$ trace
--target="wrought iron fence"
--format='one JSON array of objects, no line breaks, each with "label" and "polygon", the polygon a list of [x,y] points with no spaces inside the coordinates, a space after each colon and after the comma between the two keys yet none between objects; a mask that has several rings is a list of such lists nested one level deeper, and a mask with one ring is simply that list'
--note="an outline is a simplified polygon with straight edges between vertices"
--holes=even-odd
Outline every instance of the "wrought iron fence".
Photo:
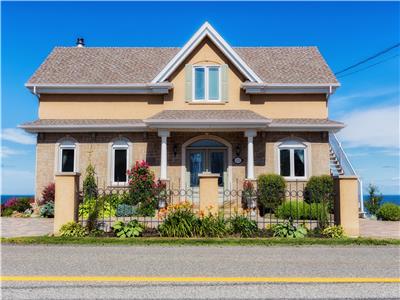
[{"label": "wrought iron fence", "polygon": [[[241,215],[255,221],[260,229],[267,228],[277,224],[289,221],[296,225],[301,224],[310,229],[334,224],[333,200],[334,202],[334,194],[324,194],[312,195],[306,191],[304,185],[296,184],[282,191],[275,192],[258,187],[254,184],[251,189],[237,185],[231,189],[220,188],[218,203],[218,214],[226,219]],[[148,228],[157,228],[164,220],[166,210],[175,204],[186,201],[191,203],[193,212],[200,215],[207,215],[210,211],[201,211],[199,188],[194,187],[180,188],[166,185],[163,189],[156,189],[146,196],[146,200],[138,203],[133,200],[137,198],[136,192],[127,187],[115,187],[99,188],[94,193],[86,194],[80,191],[79,219],[82,225],[95,226],[100,229],[108,232],[116,221],[126,221],[137,220]]]}]

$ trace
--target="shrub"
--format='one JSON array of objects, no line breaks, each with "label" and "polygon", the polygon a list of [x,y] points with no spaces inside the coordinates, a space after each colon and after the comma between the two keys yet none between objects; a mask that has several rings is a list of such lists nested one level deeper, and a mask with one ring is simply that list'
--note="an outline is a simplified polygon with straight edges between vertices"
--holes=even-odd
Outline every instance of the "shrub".
[{"label": "shrub", "polygon": [[287,219],[292,218],[290,219],[307,220],[317,220],[326,221],[328,218],[328,211],[327,206],[323,203],[317,204],[319,203],[313,203],[309,204],[305,202],[301,201],[287,201],[276,208],[275,212],[275,216],[280,219]]},{"label": "shrub", "polygon": [[322,236],[330,238],[340,238],[344,237],[344,231],[342,226],[338,225],[339,226],[335,225],[334,226],[330,226],[323,229],[322,232]]},{"label": "shrub", "polygon": [[49,218],[53,218],[54,216],[54,202],[49,201],[40,208],[40,216],[42,217]]},{"label": "shrub", "polygon": [[365,201],[365,207],[370,214],[372,215],[376,215],[378,211],[381,206],[383,198],[382,194],[377,195],[378,192],[379,194],[379,188],[378,190],[377,186],[370,184],[368,188],[369,197],[368,200]]},{"label": "shrub", "polygon": [[31,203],[30,205],[31,199],[32,198],[26,197],[19,198],[15,197],[10,199],[4,204],[4,208],[6,209],[8,208],[13,210],[11,211],[16,211],[22,213],[29,209],[31,209]]},{"label": "shrub", "polygon": [[297,238],[302,238],[306,236],[307,234],[307,229],[301,225],[297,226],[297,227],[291,222],[287,222],[285,223],[276,225],[272,228],[274,237]]},{"label": "shrub", "polygon": [[283,177],[279,175],[273,174],[269,174],[265,175],[260,175],[257,180],[258,192],[258,206],[263,215],[265,210],[269,210],[271,211],[275,209],[279,204],[281,204],[284,198],[285,192],[286,183]]},{"label": "shrub", "polygon": [[55,198],[55,185],[54,183],[50,183],[43,189],[42,193],[42,197],[40,201],[39,202],[40,205],[43,205],[49,202],[53,202],[54,204]]},{"label": "shrub", "polygon": [[322,175],[320,176],[312,176],[307,183],[304,192],[304,201],[308,203],[325,203],[330,211],[333,211],[334,191],[334,185],[332,177],[328,175]]},{"label": "shrub", "polygon": [[61,226],[60,231],[60,235],[66,237],[82,237],[86,236],[87,233],[85,228],[79,223],[73,222],[69,222]]},{"label": "shrub", "polygon": [[87,198],[97,198],[98,194],[97,185],[95,178],[95,170],[93,166],[92,166],[90,162],[86,169],[86,176],[83,182],[83,189],[84,197]]},{"label": "shrub", "polygon": [[134,207],[130,205],[124,204],[120,204],[117,206],[116,215],[118,217],[129,217],[134,215],[135,213],[135,207]]},{"label": "shrub", "polygon": [[393,203],[384,203],[379,209],[377,212],[377,215],[378,219],[384,220],[387,221],[400,221],[400,206]]},{"label": "shrub", "polygon": [[126,224],[122,221],[115,222],[112,228],[116,236],[120,238],[136,237],[140,236],[144,229],[142,225],[136,220],[132,220]]},{"label": "shrub", "polygon": [[107,218],[112,217],[116,215],[116,210],[118,206],[124,199],[119,195],[107,195],[96,198],[92,198],[84,199],[84,202],[80,204],[79,209],[79,216],[83,218],[94,218],[94,214],[96,216],[96,220],[99,217],[103,218]]},{"label": "shrub", "polygon": [[197,218],[191,209],[191,204],[188,202],[181,203],[169,206],[167,210],[167,215],[164,221],[158,228],[161,236],[170,237],[191,237],[195,236],[198,230],[199,223]]},{"label": "shrub", "polygon": [[8,217],[12,215],[13,213],[13,209],[8,207],[9,208],[3,208],[1,214],[1,216]]},{"label": "shrub", "polygon": [[229,223],[231,228],[231,232],[234,234],[240,234],[241,237],[249,237],[253,236],[258,233],[258,228],[257,223],[253,220],[251,220],[244,216],[238,215],[235,216],[229,219]]},{"label": "shrub", "polygon": [[215,216],[211,214],[209,214],[209,215],[202,218],[198,219],[199,225],[198,223],[197,235],[203,237],[221,237],[225,236],[228,232],[227,224],[223,217],[219,216]]}]

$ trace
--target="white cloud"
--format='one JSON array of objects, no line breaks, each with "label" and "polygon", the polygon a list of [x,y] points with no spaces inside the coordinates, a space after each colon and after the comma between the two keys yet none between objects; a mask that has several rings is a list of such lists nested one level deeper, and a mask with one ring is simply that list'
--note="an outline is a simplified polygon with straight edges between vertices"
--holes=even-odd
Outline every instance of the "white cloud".
[{"label": "white cloud", "polygon": [[1,135],[1,139],[21,144],[31,145],[36,143],[36,140],[34,135],[29,134],[25,132],[21,129],[15,128],[4,128],[2,131]]},{"label": "white cloud", "polygon": [[8,147],[2,145],[0,153],[0,157],[2,157],[2,158],[11,156],[24,154],[25,152],[23,151],[12,149]]},{"label": "white cloud", "polygon": [[392,105],[392,106],[369,108],[364,110],[360,110],[346,114],[341,119],[347,126],[338,134],[341,141],[346,144],[347,147],[364,147],[362,146],[389,148],[388,150],[392,155],[398,153],[400,146],[400,141],[399,137],[400,133],[399,125],[399,119],[400,105]]},{"label": "white cloud", "polygon": [[[374,98],[380,98],[390,96],[398,97],[400,89],[396,86],[392,87],[390,87],[380,88],[376,89],[364,90],[360,92],[354,92],[347,95],[339,96],[332,96],[332,100],[336,102],[339,102],[353,100],[362,100]],[[339,92],[340,94],[340,89]]]},{"label": "white cloud", "polygon": [[4,169],[3,167],[2,172],[1,194],[27,195],[34,194],[34,172],[26,170]]}]

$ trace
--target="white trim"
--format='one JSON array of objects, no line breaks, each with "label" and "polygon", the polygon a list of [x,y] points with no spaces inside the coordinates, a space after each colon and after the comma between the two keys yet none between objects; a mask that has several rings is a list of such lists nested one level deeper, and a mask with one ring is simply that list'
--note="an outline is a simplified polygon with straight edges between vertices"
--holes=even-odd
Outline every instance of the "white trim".
[{"label": "white trim", "polygon": [[64,131],[73,132],[139,132],[143,131],[147,129],[146,123],[139,123],[136,125],[129,124],[125,125],[106,125],[108,124],[100,125],[20,125],[17,127],[24,129],[25,131],[34,133],[41,132],[66,132]]},{"label": "white trim", "polygon": [[79,148],[78,143],[74,138],[67,136],[62,138],[55,143],[55,162],[56,160],[54,174],[61,173],[70,173],[68,172],[62,172],[62,151],[65,149],[69,149],[74,150],[74,154],[73,171],[71,172],[79,172]]},{"label": "white trim", "polygon": [[246,78],[252,82],[262,82],[262,81],[239,56],[232,48],[216,31],[208,22],[205,22],[200,28],[181,49],[175,56],[162,70],[152,81],[152,83],[164,82],[183,62],[188,56],[200,43],[207,36],[221,51],[235,66]]},{"label": "white trim", "polygon": [[111,186],[127,186],[128,184],[128,174],[126,177],[126,181],[124,182],[115,182],[114,179],[115,157],[115,151],[116,149],[121,150],[127,150],[126,153],[127,157],[126,162],[126,170],[128,170],[130,165],[132,164],[132,143],[127,138],[120,136],[121,137],[114,138],[109,144],[109,149],[108,154],[109,152],[108,158],[109,156],[108,162],[109,160],[108,167],[108,173],[109,179],[108,181]]},{"label": "white trim", "polygon": [[34,94],[37,95],[50,93],[53,94],[77,94],[75,93],[84,94],[168,94],[169,90],[173,88],[173,83],[163,83],[141,84],[30,84],[28,83],[24,85]]},{"label": "white trim", "polygon": [[[192,68],[192,100],[190,101],[197,103],[218,103],[222,102],[221,95],[222,90],[221,89],[221,66],[219,65],[193,65]],[[218,70],[218,94],[219,98],[217,99],[209,99],[209,69],[211,68],[217,68]],[[195,75],[195,69],[200,69],[198,68],[203,68],[204,70],[204,77],[205,83],[204,81],[205,87],[204,94],[205,98],[203,99],[196,99],[195,96],[195,88],[196,84]]]},{"label": "white trim", "polygon": [[[276,158],[275,160],[276,164],[275,165],[275,169],[277,174],[281,175],[280,168],[280,150],[289,150],[290,158],[290,176],[283,176],[285,180],[289,181],[293,181],[297,180],[304,181],[308,180],[311,173],[311,147],[310,143],[306,142],[298,138],[295,137],[291,138],[286,138],[281,140],[274,145]],[[299,149],[304,150],[304,176],[294,176],[294,149]]]},{"label": "white trim", "polygon": [[260,84],[248,83],[242,83],[241,87],[245,90],[246,94],[325,94],[329,95],[333,94],[340,85],[341,84],[278,84],[268,84],[264,83]]},{"label": "white trim", "polygon": [[232,185],[232,146],[229,142],[222,138],[218,136],[212,135],[199,135],[188,140],[182,144],[181,161],[181,189],[185,189],[186,187],[186,171],[187,173],[186,166],[186,151],[188,146],[196,141],[205,139],[214,140],[223,144],[227,147],[227,166],[228,180],[226,189],[230,189]]}]

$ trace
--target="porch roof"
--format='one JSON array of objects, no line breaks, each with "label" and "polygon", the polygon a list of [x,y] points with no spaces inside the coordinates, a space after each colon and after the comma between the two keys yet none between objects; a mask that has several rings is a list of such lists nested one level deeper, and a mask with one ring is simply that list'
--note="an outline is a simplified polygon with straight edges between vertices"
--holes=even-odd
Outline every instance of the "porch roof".
[{"label": "porch roof", "polygon": [[304,118],[278,118],[276,119],[272,119],[272,122],[268,125],[268,130],[274,131],[298,131],[302,130],[313,131],[324,131],[328,130],[337,131],[345,127],[345,124],[341,122],[335,121],[325,118],[318,119]]},{"label": "porch roof", "polygon": [[143,121],[151,128],[185,128],[189,129],[200,128],[235,128],[239,129],[250,128],[265,128],[271,121],[271,120],[256,113],[250,110],[165,110]]}]

